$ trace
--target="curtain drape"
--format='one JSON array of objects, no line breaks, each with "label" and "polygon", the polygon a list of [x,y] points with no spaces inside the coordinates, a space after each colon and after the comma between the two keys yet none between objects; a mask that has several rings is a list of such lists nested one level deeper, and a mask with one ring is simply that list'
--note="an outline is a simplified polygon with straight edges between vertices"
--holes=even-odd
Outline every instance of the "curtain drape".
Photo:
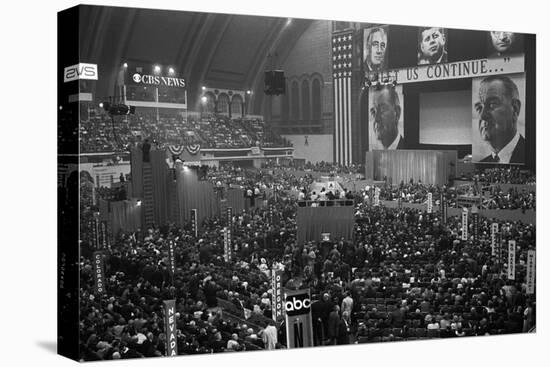
[{"label": "curtain drape", "polygon": [[333,207],[298,207],[297,218],[297,235],[298,243],[302,243],[305,241],[317,241],[321,239],[321,233],[330,233],[332,239],[338,239],[342,237],[351,241],[353,235],[354,219],[354,206],[335,206]]},{"label": "curtain drape", "polygon": [[[385,151],[377,150],[367,153],[368,162],[372,161],[374,180],[383,180],[384,177],[391,178],[394,184],[398,184],[402,181],[407,182],[412,179],[416,182],[421,179],[422,183],[443,185],[447,182],[449,169],[445,153],[441,151],[411,150],[403,150]],[[369,158],[372,154],[372,159]]]},{"label": "curtain drape", "polygon": [[176,195],[178,203],[179,219],[179,225],[183,226],[186,222],[190,220],[190,213],[191,209],[197,209],[199,222],[207,218],[219,215],[219,203],[216,199],[212,183],[205,181],[199,181],[196,171],[187,167],[176,168]]}]

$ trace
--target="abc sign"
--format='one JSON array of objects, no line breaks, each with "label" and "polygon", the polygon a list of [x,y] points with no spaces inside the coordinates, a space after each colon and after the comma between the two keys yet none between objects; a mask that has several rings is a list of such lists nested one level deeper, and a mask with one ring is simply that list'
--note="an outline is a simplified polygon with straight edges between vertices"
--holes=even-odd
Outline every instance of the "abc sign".
[{"label": "abc sign", "polygon": [[296,295],[287,297],[284,305],[286,314],[289,316],[293,316],[297,315],[306,314],[310,312],[311,305],[311,301],[306,293],[302,295]]}]

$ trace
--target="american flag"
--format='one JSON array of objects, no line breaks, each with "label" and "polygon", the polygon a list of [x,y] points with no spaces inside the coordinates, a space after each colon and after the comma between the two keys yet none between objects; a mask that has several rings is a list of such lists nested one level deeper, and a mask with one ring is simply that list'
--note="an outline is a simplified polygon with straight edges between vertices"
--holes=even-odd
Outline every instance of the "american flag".
[{"label": "american flag", "polygon": [[332,53],[334,100],[335,132],[335,161],[340,164],[348,165],[352,162],[351,131],[351,83],[353,52],[352,48],[353,43],[352,30],[343,32],[333,33],[332,40]]}]

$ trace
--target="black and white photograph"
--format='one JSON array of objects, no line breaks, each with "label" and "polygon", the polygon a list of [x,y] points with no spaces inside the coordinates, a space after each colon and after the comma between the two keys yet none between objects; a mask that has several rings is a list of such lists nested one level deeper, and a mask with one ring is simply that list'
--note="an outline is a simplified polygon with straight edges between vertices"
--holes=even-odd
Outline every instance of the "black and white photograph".
[{"label": "black and white photograph", "polygon": [[418,65],[424,65],[446,63],[448,58],[447,45],[448,45],[447,36],[447,29],[440,27],[431,27],[420,27],[418,30],[418,53],[417,57]]},{"label": "black and white photograph", "polygon": [[405,106],[402,91],[402,86],[397,86],[387,85],[379,88],[372,88],[369,92],[369,150],[387,150],[406,149],[403,124]]},{"label": "black and white photograph", "polygon": [[386,51],[388,47],[388,26],[380,26],[378,27],[368,28],[364,30],[363,38],[364,42],[363,49],[363,65],[365,73],[377,72],[385,70],[387,67],[388,61]]},{"label": "black and white photograph", "polygon": [[101,5],[79,5],[57,9],[57,250],[57,315],[56,353],[75,361],[88,362],[176,358],[177,363],[227,363],[238,354],[250,355],[258,363],[293,358],[287,348],[310,354],[295,364],[319,364],[326,352],[345,359],[348,351],[367,355],[389,343],[398,352],[403,345],[443,345],[467,355],[471,341],[500,340],[506,335],[533,340],[540,319],[539,252],[537,248],[536,81],[537,35],[525,27],[509,32],[488,31],[500,27],[487,22],[484,29],[428,26],[380,23],[366,12],[363,19],[298,16],[256,12],[177,10]]},{"label": "black and white photograph", "polygon": [[472,102],[473,106],[472,131],[472,157],[475,162],[498,164],[525,164],[525,151],[526,147],[525,132],[525,78],[523,74],[514,74],[512,75],[497,75],[484,78],[473,78],[472,83]]}]

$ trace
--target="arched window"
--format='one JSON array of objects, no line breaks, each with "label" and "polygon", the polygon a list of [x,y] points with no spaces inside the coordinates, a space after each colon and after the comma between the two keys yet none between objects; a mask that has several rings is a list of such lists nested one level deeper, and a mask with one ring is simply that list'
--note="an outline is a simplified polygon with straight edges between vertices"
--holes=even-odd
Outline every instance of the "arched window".
[{"label": "arched window", "polygon": [[227,94],[223,93],[220,93],[218,97],[218,113],[224,115],[228,116],[229,114],[229,98]]},{"label": "arched window", "polygon": [[297,81],[293,81],[291,85],[291,117],[290,119],[294,121],[299,120],[300,116],[300,109],[299,102],[300,104],[299,93],[299,86]]},{"label": "arched window", "polygon": [[243,102],[242,98],[239,94],[235,94],[232,98],[231,103],[231,109],[232,117],[236,117],[244,115],[243,114],[242,108],[243,106]]},{"label": "arched window", "polygon": [[311,104],[309,82],[308,80],[303,80],[301,87],[302,97],[302,119],[308,122],[311,118]]},{"label": "arched window", "polygon": [[214,113],[215,111],[215,95],[212,93],[206,93],[205,95],[206,99],[206,103],[204,105],[204,112],[209,113]]},{"label": "arched window", "polygon": [[321,97],[321,83],[319,79],[315,78],[312,83],[312,120],[316,121],[320,121],[322,112]]}]

